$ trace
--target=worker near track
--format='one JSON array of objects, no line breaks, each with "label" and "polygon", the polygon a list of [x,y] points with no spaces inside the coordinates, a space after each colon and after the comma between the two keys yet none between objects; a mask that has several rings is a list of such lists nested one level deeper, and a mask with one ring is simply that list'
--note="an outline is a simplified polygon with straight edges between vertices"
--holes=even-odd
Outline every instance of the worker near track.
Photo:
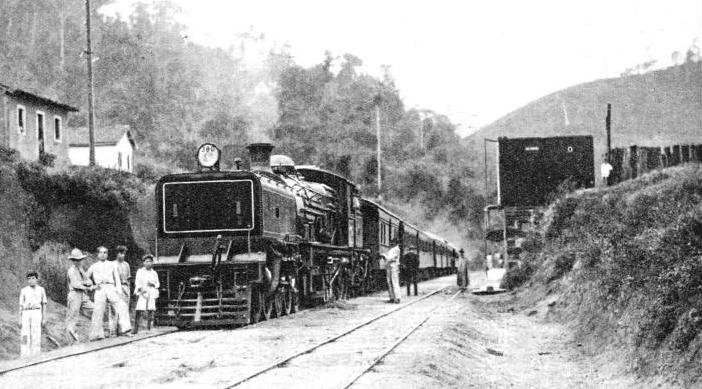
[{"label": "worker near track", "polygon": [[128,308],[117,292],[117,286],[121,285],[120,278],[113,263],[107,261],[108,251],[103,245],[98,248],[97,262],[92,265],[87,272],[87,277],[92,279],[96,287],[94,298],[94,307],[90,335],[90,340],[98,340],[104,338],[103,320],[107,304],[115,310],[118,324],[119,335],[131,336],[131,327]]},{"label": "worker near track", "polygon": [[44,288],[38,285],[38,273],[35,271],[29,271],[26,275],[28,285],[23,288],[20,293],[19,304],[19,311],[21,330],[21,336],[20,353],[22,357],[38,355],[41,351],[41,327],[45,324],[44,317],[45,307],[47,303],[46,294]]},{"label": "worker near track", "polygon": [[133,333],[137,335],[139,325],[140,317],[145,317],[147,324],[147,329],[150,330],[153,324],[155,310],[156,308],[156,300],[159,296],[159,289],[160,285],[157,272],[152,269],[153,261],[153,256],[148,254],[142,258],[143,263],[143,267],[137,271],[135,281],[135,294],[138,298],[136,305],[134,328]]},{"label": "worker near track", "polygon": [[68,287],[67,304],[67,310],[65,323],[67,331],[74,340],[79,340],[75,331],[78,318],[83,310],[85,316],[90,316],[86,311],[92,311],[94,306],[88,294],[89,291],[94,290],[93,284],[86,275],[83,266],[83,262],[86,256],[81,250],[74,248],[68,257],[73,263],[67,272]]},{"label": "worker near track", "polygon": [[457,284],[460,288],[464,288],[468,287],[470,282],[469,279],[468,261],[465,257],[465,253],[463,249],[460,249],[459,254],[459,258],[457,268]]},{"label": "worker near track", "polygon": [[396,237],[390,240],[391,247],[386,253],[382,254],[385,260],[385,265],[389,296],[389,303],[400,303],[400,298],[401,294],[399,278],[399,268],[400,254],[399,239]]},{"label": "worker near track", "polygon": [[401,262],[401,275],[407,286],[407,296],[410,296],[411,288],[412,284],[414,287],[414,295],[418,296],[418,279],[419,257],[417,253],[417,248],[413,246],[410,246],[407,253],[403,255]]}]

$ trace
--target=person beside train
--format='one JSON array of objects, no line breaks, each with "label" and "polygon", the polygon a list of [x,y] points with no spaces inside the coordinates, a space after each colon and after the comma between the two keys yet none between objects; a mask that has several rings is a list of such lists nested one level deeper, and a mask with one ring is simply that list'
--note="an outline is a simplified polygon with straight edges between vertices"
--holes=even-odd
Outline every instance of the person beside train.
[{"label": "person beside train", "polygon": [[28,285],[21,289],[19,299],[19,323],[21,327],[20,336],[21,336],[20,349],[20,353],[21,357],[25,357],[38,355],[41,351],[41,330],[45,322],[44,316],[47,299],[45,291],[43,287],[38,285],[38,273],[35,271],[29,271],[26,275]]},{"label": "person beside train", "polygon": [[468,287],[470,283],[469,276],[469,271],[468,267],[469,263],[468,259],[465,256],[465,251],[462,249],[460,249],[459,254],[459,258],[457,266],[457,284],[460,288],[464,289]]},{"label": "person beside train", "polygon": [[87,257],[79,248],[74,248],[67,258],[73,262],[67,271],[68,288],[67,303],[67,309],[65,323],[67,331],[72,338],[77,341],[78,337],[75,331],[78,319],[82,310],[89,318],[94,306],[87,292],[94,290],[93,284],[86,275],[83,266],[83,260]]},{"label": "person beside train", "polygon": [[152,269],[153,261],[153,255],[147,254],[142,258],[143,266],[137,271],[135,279],[135,289],[134,294],[139,297],[136,304],[135,317],[133,331],[134,335],[138,333],[140,318],[144,317],[147,323],[147,329],[150,330],[153,324],[155,310],[156,308],[156,300],[159,296],[159,291],[160,283],[156,271]]},{"label": "person beside train", "polygon": [[411,286],[414,285],[414,295],[418,296],[418,278],[419,260],[419,256],[417,253],[417,248],[414,246],[408,246],[408,252],[403,255],[401,262],[401,271],[402,279],[406,282],[407,290],[407,296],[411,296]]},{"label": "person beside train", "polygon": [[87,277],[92,280],[96,288],[94,296],[94,307],[91,326],[90,339],[95,340],[103,339],[105,336],[103,326],[103,320],[106,308],[111,307],[115,310],[117,318],[118,335],[131,336],[131,326],[128,308],[117,292],[118,285],[121,285],[120,278],[113,263],[107,261],[108,251],[106,247],[100,246],[98,249],[98,261],[89,268],[86,274]]},{"label": "person beside train", "polygon": [[395,237],[390,240],[391,247],[383,254],[381,255],[385,260],[385,267],[388,286],[389,300],[390,303],[400,303],[400,298],[401,294],[399,278],[399,270],[400,252],[399,239]]}]

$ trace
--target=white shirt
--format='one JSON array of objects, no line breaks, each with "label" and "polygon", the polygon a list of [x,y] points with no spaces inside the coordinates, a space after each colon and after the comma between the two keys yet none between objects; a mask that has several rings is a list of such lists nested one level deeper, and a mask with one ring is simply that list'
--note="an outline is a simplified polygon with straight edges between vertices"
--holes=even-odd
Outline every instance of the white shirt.
[{"label": "white shirt", "polygon": [[386,263],[397,262],[399,261],[400,253],[400,249],[399,245],[396,245],[392,247],[384,254],[385,260],[386,258]]},{"label": "white shirt", "polygon": [[[138,295],[144,292],[151,293],[157,293],[160,286],[158,275],[154,269],[147,270],[146,268],[141,268],[136,272],[135,285],[135,294]],[[149,282],[153,284],[153,287],[148,286]],[[151,298],[156,298],[157,296],[152,295]]]},{"label": "white shirt", "polygon": [[36,287],[27,286],[22,289],[20,293],[20,297],[19,302],[21,309],[25,310],[30,309],[40,309],[42,305],[47,303],[47,300],[44,288],[38,285],[34,286]]},{"label": "white shirt", "polygon": [[120,285],[120,281],[119,276],[113,263],[108,261],[99,261],[90,266],[87,273],[88,278],[92,277],[93,280],[96,285],[105,284],[109,284]]},{"label": "white shirt", "polygon": [[607,162],[603,162],[601,166],[601,174],[602,178],[608,178],[610,174],[610,173],[613,169],[612,165]]}]

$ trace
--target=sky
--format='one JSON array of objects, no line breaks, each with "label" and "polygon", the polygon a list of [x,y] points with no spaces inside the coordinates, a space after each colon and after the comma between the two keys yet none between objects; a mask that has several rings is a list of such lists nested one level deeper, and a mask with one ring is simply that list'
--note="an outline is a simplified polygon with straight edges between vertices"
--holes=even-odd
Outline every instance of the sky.
[{"label": "sky", "polygon": [[[353,54],[363,59],[362,71],[379,76],[384,65],[388,66],[407,108],[423,108],[447,115],[458,127],[460,134],[465,135],[540,97],[572,85],[597,79],[619,76],[625,69],[650,60],[656,60],[655,69],[672,66],[672,51],[685,52],[695,39],[698,46],[702,45],[702,0],[624,0],[550,1],[544,0],[516,1],[499,1],[330,0],[170,0],[182,8],[180,19],[188,28],[188,39],[210,46],[230,47],[237,33],[247,31],[265,35],[267,44],[280,46],[288,44],[296,62],[304,66],[310,66],[321,62],[327,49],[334,55]],[[128,15],[134,0],[118,0],[102,12]],[[251,61],[261,60],[253,54]]]}]

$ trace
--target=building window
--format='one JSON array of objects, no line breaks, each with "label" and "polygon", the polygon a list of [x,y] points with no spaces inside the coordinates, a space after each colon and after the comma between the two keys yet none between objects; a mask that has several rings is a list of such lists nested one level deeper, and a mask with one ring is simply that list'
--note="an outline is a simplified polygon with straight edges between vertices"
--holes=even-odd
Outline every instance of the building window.
[{"label": "building window", "polygon": [[131,163],[130,158],[131,160],[131,155],[127,153],[126,160],[127,171],[131,171]]},{"label": "building window", "polygon": [[25,134],[26,130],[26,108],[22,105],[18,105],[17,108],[17,118],[18,132],[22,134]]},{"label": "building window", "polygon": [[61,117],[57,116],[54,116],[54,140],[57,142],[61,142],[61,138],[62,134],[61,135],[62,129],[62,121]]},{"label": "building window", "polygon": [[117,162],[119,170],[121,170],[122,166],[122,153],[120,152],[118,152],[118,160]]},{"label": "building window", "polygon": [[39,111],[37,111],[36,115],[37,135],[37,139],[40,140],[44,140],[44,113]]}]

